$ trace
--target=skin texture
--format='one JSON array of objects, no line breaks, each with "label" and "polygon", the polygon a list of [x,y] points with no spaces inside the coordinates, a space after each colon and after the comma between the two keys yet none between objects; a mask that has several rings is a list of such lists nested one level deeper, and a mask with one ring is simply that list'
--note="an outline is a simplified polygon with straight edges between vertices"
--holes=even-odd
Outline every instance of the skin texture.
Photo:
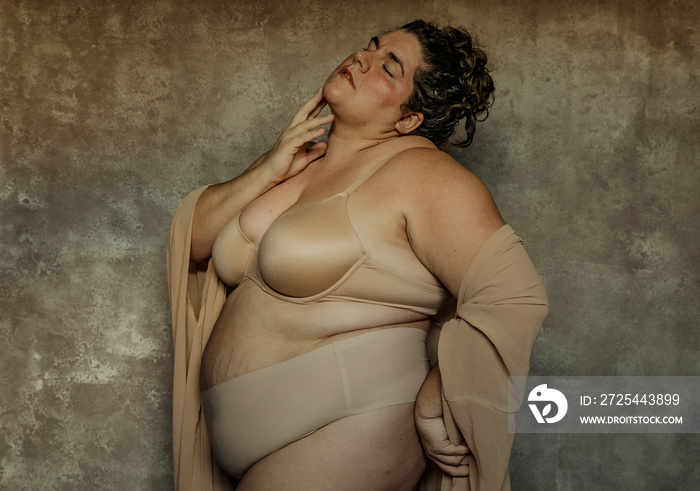
[{"label": "skin texture", "polygon": [[[238,178],[207,190],[196,206],[192,251],[199,260],[209,257],[212,242],[225,223],[245,208],[240,222],[250,236],[262,235],[274,218],[287,209],[323,199],[337,193],[370,169],[387,163],[349,197],[347,209],[374,258],[408,276],[440,282],[456,296],[460,279],[484,241],[504,223],[483,183],[424,138],[409,135],[422,122],[423,114],[402,112],[401,106],[413,89],[412,76],[420,64],[420,48],[415,37],[400,30],[373,39],[366,48],[349,56],[331,73],[323,88],[301,107],[273,147]],[[333,488],[338,489],[412,489],[424,467],[423,449],[442,469],[454,475],[465,475],[469,469],[461,464],[469,449],[447,440],[441,417],[439,372],[432,371],[421,391],[414,419],[414,404],[404,404],[338,420],[259,461],[241,480],[240,489],[269,489],[284,485],[285,489]],[[355,325],[332,326],[300,335],[301,324],[294,330],[294,318],[285,318],[285,330],[276,331],[276,319],[255,321],[255,329],[230,321],[247,302],[243,293],[228,298],[203,356],[201,390],[231,378],[297,356],[314,348],[368,329],[358,318]],[[310,143],[324,132],[322,125],[332,123],[327,144]],[[319,117],[320,110],[328,103],[333,116]],[[415,327],[428,329],[427,319],[415,322]],[[462,212],[453,213],[457,202]]]}]

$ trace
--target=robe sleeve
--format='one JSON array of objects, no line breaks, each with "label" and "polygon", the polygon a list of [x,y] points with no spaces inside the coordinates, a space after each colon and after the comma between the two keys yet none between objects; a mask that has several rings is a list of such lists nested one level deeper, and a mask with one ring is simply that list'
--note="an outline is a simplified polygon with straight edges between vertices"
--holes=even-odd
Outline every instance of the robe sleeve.
[{"label": "robe sleeve", "polygon": [[[450,439],[457,443],[466,442],[473,454],[469,457],[470,475],[465,478],[452,478],[446,475],[442,476],[441,490],[505,491],[510,489],[509,460],[514,435],[508,431],[508,425],[523,400],[524,386],[514,386],[507,377],[528,375],[531,350],[548,310],[546,293],[542,282],[523,247],[521,240],[508,225],[504,225],[487,240],[464,275],[460,285],[455,316],[442,327],[438,344],[438,360],[442,380],[444,418]],[[517,402],[517,407],[509,407],[509,393]]]},{"label": "robe sleeve", "polygon": [[193,213],[198,198],[206,186],[187,195],[179,205],[171,227],[167,251],[168,286],[172,320],[172,335],[174,355],[173,408],[173,447],[175,491],[221,491],[233,489],[233,485],[213,460],[208,436],[202,415],[199,382],[201,355],[226,298],[224,285],[216,275],[211,260],[206,264],[196,264],[190,260],[190,253]]}]

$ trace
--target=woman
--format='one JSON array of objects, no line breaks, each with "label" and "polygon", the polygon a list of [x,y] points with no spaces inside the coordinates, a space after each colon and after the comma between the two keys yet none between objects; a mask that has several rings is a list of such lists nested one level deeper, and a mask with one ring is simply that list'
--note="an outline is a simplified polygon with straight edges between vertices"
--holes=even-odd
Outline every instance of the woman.
[{"label": "woman", "polygon": [[[417,21],[376,38],[344,60],[312,98],[301,107],[274,147],[234,180],[195,191],[181,203],[171,233],[169,268],[176,358],[174,423],[176,481],[180,489],[227,488],[233,476],[241,489],[413,489],[423,474],[426,454],[446,477],[443,486],[456,482],[488,489],[508,488],[507,463],[511,440],[502,424],[507,413],[507,375],[526,375],[530,349],[547,309],[544,290],[517,238],[503,221],[485,185],[436,147],[445,143],[458,122],[464,119],[469,144],[477,118],[489,108],[493,88],[484,53],[473,45],[467,32]],[[458,301],[457,317],[444,326],[439,347],[439,366],[430,369],[424,343],[431,320],[455,297]],[[329,124],[328,142],[313,143]],[[327,104],[332,114],[319,116]]]}]

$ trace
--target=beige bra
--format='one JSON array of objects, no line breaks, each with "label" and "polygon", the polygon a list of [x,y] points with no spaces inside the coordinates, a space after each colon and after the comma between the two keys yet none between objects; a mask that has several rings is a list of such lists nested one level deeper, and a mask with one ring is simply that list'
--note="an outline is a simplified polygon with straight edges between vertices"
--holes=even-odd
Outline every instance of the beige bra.
[{"label": "beige bra", "polygon": [[222,229],[213,246],[212,256],[218,276],[228,285],[237,286],[249,278],[270,295],[291,303],[305,304],[333,300],[371,303],[408,309],[425,315],[434,315],[450,294],[442,287],[408,277],[372,260],[365,251],[347,213],[347,200],[349,195],[379,169],[374,169],[360,178],[343,191],[323,200],[300,206],[279,216],[256,243],[247,238],[239,226],[240,213]]}]

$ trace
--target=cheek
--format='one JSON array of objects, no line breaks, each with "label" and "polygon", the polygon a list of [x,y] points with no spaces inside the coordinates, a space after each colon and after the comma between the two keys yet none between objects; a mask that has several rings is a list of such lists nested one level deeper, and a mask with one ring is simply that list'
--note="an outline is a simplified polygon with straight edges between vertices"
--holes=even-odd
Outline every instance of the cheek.
[{"label": "cheek", "polygon": [[372,99],[378,104],[386,106],[396,106],[398,107],[404,102],[405,98],[402,94],[402,91],[397,88],[395,84],[383,77],[379,77],[377,80],[373,81],[371,95],[372,93]]}]

